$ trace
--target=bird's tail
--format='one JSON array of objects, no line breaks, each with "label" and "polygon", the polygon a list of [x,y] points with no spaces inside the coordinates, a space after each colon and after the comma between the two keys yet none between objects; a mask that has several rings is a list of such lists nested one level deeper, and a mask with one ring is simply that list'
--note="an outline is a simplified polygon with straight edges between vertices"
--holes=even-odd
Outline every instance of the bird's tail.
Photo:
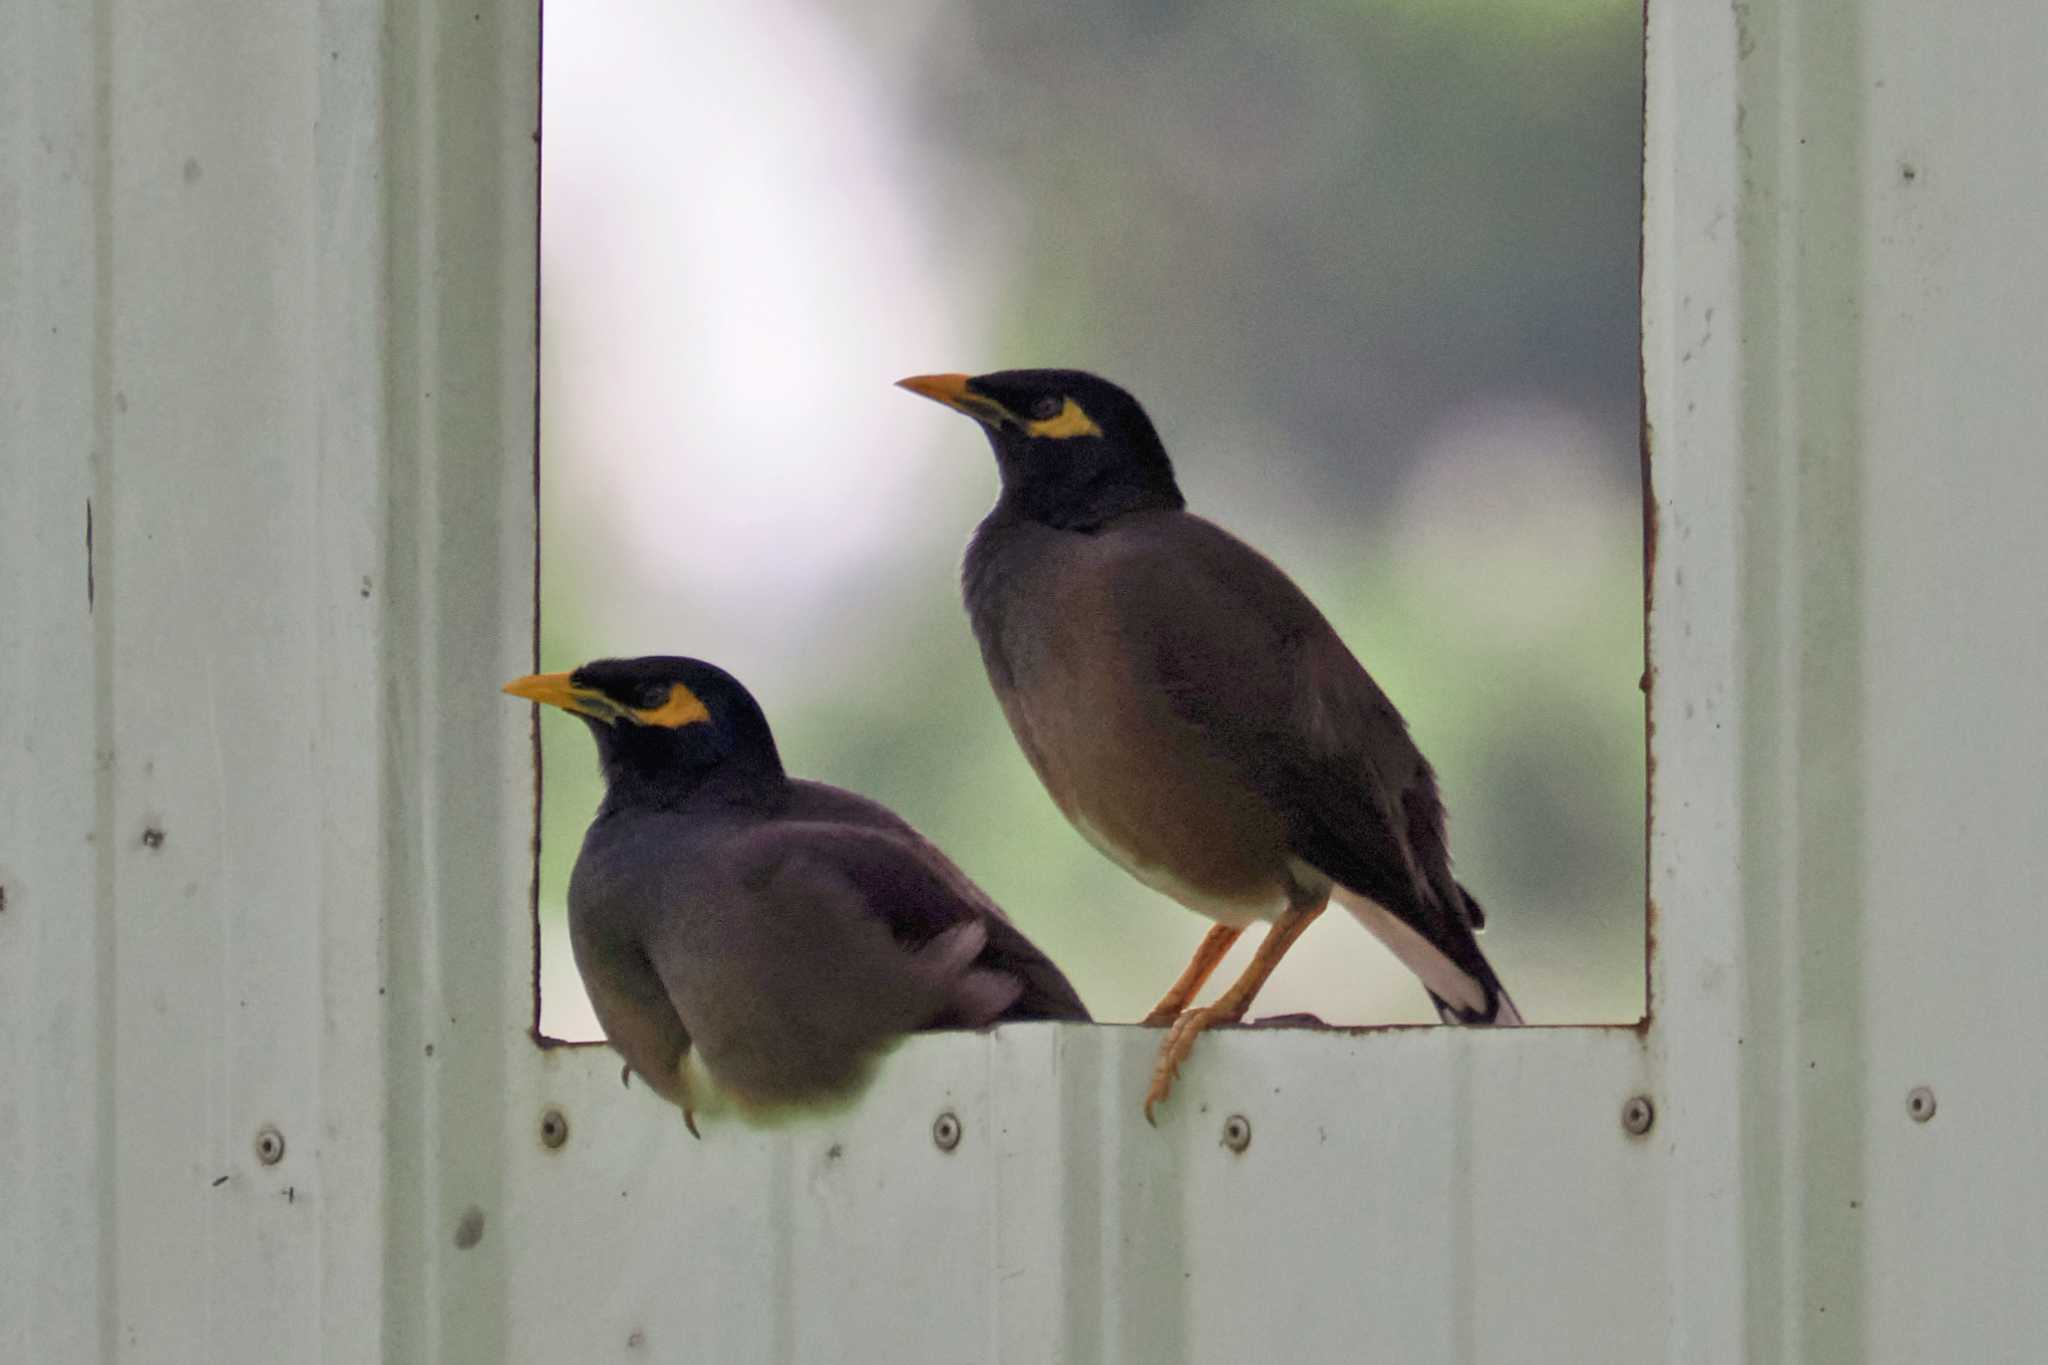
[{"label": "bird's tail", "polygon": [[1466,969],[1479,983],[1489,1008],[1482,1010],[1468,1009],[1452,1004],[1431,990],[1430,995],[1442,1021],[1447,1024],[1473,1026],[1522,1026],[1525,1021],[1476,942],[1472,946]]},{"label": "bird's tail", "polygon": [[[1433,995],[1431,996],[1444,1023],[1483,1026],[1521,1026],[1525,1022],[1476,941],[1470,941],[1470,964],[1487,997],[1495,1003],[1491,1018],[1460,1011]],[[1466,922],[1475,934],[1485,928],[1486,913],[1483,907],[1467,888],[1460,884],[1456,887],[1465,902]]]},{"label": "bird's tail", "polygon": [[1472,923],[1483,923],[1483,912],[1467,894],[1471,920],[1460,918],[1427,935],[1419,926],[1393,914],[1368,897],[1338,885],[1334,897],[1416,974],[1429,994],[1444,1023],[1471,1026],[1519,1026],[1525,1022],[1481,950],[1472,931]]}]

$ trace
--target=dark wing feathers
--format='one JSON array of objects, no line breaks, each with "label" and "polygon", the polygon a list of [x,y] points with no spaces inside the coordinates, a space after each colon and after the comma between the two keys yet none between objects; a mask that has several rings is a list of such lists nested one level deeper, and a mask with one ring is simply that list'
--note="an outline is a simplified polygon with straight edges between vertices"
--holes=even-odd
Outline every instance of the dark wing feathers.
[{"label": "dark wing feathers", "polygon": [[[833,858],[861,895],[869,912],[881,920],[900,944],[911,950],[922,949],[939,935],[963,923],[978,920],[986,929],[986,946],[974,961],[977,968],[1008,972],[1023,981],[1022,994],[997,1017],[1003,1021],[1038,1019],[1088,1021],[1091,1015],[1060,969],[1028,940],[995,903],[942,852],[886,807],[850,792],[819,783],[796,780],[783,819],[807,822],[807,840]],[[958,1020],[935,1021],[933,1027],[957,1027]]]},{"label": "dark wing feathers", "polygon": [[1284,812],[1296,856],[1413,924],[1464,966],[1470,941],[1465,900],[1452,877],[1435,779],[1396,709],[1305,595],[1269,560],[1207,521],[1183,513],[1128,527],[1132,551],[1118,566],[1120,626],[1147,662],[1177,718],[1200,731],[1261,796]]}]

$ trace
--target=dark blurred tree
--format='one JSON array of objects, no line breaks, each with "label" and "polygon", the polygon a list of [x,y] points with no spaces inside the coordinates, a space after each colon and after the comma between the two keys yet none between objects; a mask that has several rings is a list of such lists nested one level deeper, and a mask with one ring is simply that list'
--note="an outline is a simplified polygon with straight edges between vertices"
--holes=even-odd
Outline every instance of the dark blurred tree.
[{"label": "dark blurred tree", "polygon": [[1113,357],[1128,384],[1182,421],[1258,422],[1307,458],[1292,471],[1318,496],[1341,493],[1348,513],[1379,503],[1443,412],[1499,389],[1541,390],[1598,416],[1627,456],[1637,418],[1636,298],[1641,136],[1640,9],[1625,3],[1148,4],[1018,6],[987,1],[945,8],[906,66],[920,126],[959,171],[957,193],[998,196],[1027,250],[1007,284],[1008,321],[1019,353]]}]

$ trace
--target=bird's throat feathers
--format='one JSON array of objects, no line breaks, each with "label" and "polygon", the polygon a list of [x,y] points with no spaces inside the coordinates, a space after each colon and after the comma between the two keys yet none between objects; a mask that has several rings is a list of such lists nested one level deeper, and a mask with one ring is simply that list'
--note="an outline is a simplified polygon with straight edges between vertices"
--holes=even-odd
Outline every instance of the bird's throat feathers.
[{"label": "bird's throat feathers", "polygon": [[1142,442],[1117,442],[1094,438],[1033,438],[1008,430],[989,428],[987,433],[997,461],[1002,489],[991,519],[1033,521],[1067,530],[1094,531],[1123,515],[1144,510],[1179,510],[1186,506],[1170,462],[1156,435],[1146,431]]},{"label": "bird's throat feathers", "polygon": [[786,787],[787,779],[771,734],[763,720],[757,734],[733,734],[728,727],[734,722],[728,717],[727,726],[693,724],[674,729],[587,721],[594,737],[607,790],[604,809],[630,805],[676,809],[687,802],[727,800],[748,805],[771,801]]}]

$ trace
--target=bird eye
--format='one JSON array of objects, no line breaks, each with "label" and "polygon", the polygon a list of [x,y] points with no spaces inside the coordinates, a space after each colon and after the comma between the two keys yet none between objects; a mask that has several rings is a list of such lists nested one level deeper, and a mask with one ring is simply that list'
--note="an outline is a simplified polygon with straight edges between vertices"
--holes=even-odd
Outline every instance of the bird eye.
[{"label": "bird eye", "polygon": [[1034,421],[1043,421],[1058,416],[1064,407],[1064,399],[1056,396],[1047,396],[1034,400],[1029,412]]},{"label": "bird eye", "polygon": [[663,683],[648,683],[640,688],[636,699],[637,709],[657,710],[666,704],[670,697],[672,690],[670,685]]}]

